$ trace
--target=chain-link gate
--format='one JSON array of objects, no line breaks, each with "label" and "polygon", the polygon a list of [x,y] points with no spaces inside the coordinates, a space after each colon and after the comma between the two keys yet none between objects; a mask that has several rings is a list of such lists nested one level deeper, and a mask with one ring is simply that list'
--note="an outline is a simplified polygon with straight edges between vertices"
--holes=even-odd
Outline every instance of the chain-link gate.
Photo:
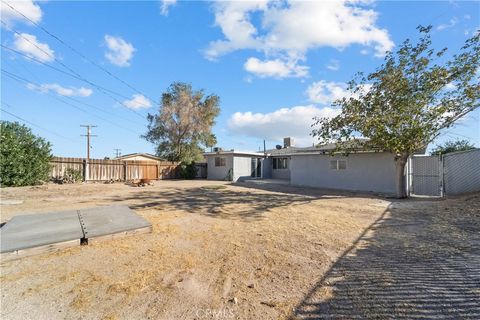
[{"label": "chain-link gate", "polygon": [[445,154],[443,158],[444,180],[444,188],[446,195],[453,195],[480,191],[480,149],[475,149],[466,151]]},{"label": "chain-link gate", "polygon": [[410,158],[408,163],[409,183],[409,195],[426,196],[430,196],[439,197],[443,196],[443,171],[442,160],[440,156],[427,156],[415,155]]}]

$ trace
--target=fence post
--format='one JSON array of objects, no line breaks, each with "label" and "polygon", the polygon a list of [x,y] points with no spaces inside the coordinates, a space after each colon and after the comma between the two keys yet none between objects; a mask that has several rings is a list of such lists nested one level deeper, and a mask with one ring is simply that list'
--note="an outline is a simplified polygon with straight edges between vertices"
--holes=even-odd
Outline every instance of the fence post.
[{"label": "fence post", "polygon": [[445,181],[444,177],[445,173],[444,160],[443,154],[441,154],[439,155],[440,167],[439,169],[440,173],[440,178],[441,192],[440,196],[443,197],[445,197],[445,184],[444,186]]},{"label": "fence post", "polygon": [[88,178],[88,164],[87,159],[83,159],[83,181],[86,182]]}]

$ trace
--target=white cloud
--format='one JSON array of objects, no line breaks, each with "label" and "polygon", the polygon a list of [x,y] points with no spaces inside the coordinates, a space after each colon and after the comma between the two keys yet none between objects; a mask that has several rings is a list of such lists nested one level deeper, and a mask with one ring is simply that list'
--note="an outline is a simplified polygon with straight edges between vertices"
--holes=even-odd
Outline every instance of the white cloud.
[{"label": "white cloud", "polygon": [[281,78],[292,77],[304,77],[308,75],[308,70],[309,68],[305,66],[297,65],[296,61],[283,61],[280,59],[268,60],[262,61],[256,58],[252,57],[246,61],[244,65],[244,69],[249,72],[254,74],[262,78],[267,77]]},{"label": "white cloud", "polygon": [[19,34],[15,34],[14,37],[15,37],[13,45],[14,45],[15,49],[25,54],[30,57],[35,58],[43,62],[48,62],[53,61],[55,56],[53,51],[46,43],[42,43],[37,40],[36,36],[30,34],[24,33]]},{"label": "white cloud", "polygon": [[218,2],[214,4],[215,18],[215,25],[220,27],[226,39],[211,42],[205,52],[205,56],[210,59],[214,59],[223,54],[239,49],[255,48],[259,48],[263,45],[261,39],[256,39],[257,30],[250,20],[250,13],[256,11],[267,9],[267,0],[261,0],[259,1],[250,1]]},{"label": "white cloud", "polygon": [[[214,4],[215,23],[222,31],[224,39],[212,41],[204,52],[207,59],[215,59],[232,51],[246,49],[251,49],[263,52],[269,61],[282,56],[284,61],[304,59],[308,50],[323,47],[333,47],[341,50],[349,45],[356,44],[373,47],[377,56],[382,56],[394,46],[387,31],[376,26],[378,14],[374,10],[366,8],[367,3],[363,1],[290,1],[280,2],[261,0],[259,1],[225,2],[218,2]],[[253,16],[258,17],[260,21],[257,26],[253,20]]]},{"label": "white cloud", "polygon": [[334,59],[330,60],[330,62],[327,66],[326,65],[327,69],[334,71],[338,71],[340,68],[340,62],[338,60]]},{"label": "white cloud", "polygon": [[324,104],[330,104],[334,101],[341,98],[350,96],[347,90],[347,86],[345,83],[337,82],[330,82],[323,80],[313,83],[307,88],[306,93],[310,101],[312,102]]},{"label": "white cloud", "polygon": [[69,97],[73,96],[86,97],[90,96],[93,92],[91,89],[83,87],[78,88],[72,87],[64,87],[58,84],[52,83],[54,84],[41,84],[40,86],[29,83],[26,88],[44,93],[52,91],[62,96],[69,96]]},{"label": "white cloud", "polygon": [[[328,105],[335,101],[339,99],[352,97],[353,98],[358,98],[360,92],[354,93],[348,90],[348,84],[341,82],[332,82],[322,80],[313,83],[307,88],[306,93],[308,97],[311,102],[323,104]],[[370,84],[366,84],[361,86],[361,92],[366,92],[370,90],[371,86]]]},{"label": "white cloud", "polygon": [[162,15],[167,16],[170,8],[172,6],[178,1],[176,0],[162,0],[161,3],[160,11]]},{"label": "white cloud", "polygon": [[[40,22],[43,14],[41,8],[34,1],[28,0],[23,0],[19,1],[5,1],[0,7],[1,20],[8,24],[14,21],[18,21],[25,22],[31,24],[24,16],[36,23]],[[14,9],[10,8],[13,7]]]},{"label": "white cloud", "polygon": [[131,100],[125,100],[123,103],[124,106],[131,109],[137,109],[148,108],[152,106],[151,101],[144,96],[140,94],[134,94]]},{"label": "white cloud", "polygon": [[240,135],[273,141],[280,141],[284,137],[289,136],[294,138],[297,145],[310,145],[314,140],[310,135],[314,117],[333,117],[339,114],[339,110],[333,109],[329,107],[319,108],[313,105],[297,106],[290,108],[282,108],[270,113],[237,112],[231,116],[228,122],[230,132]]},{"label": "white cloud", "polygon": [[136,50],[131,43],[126,42],[125,40],[120,37],[111,36],[107,34],[104,38],[106,44],[109,50],[109,51],[105,53],[105,57],[113,64],[122,67],[126,67],[130,65],[130,61],[133,56],[133,54]]},{"label": "white cloud", "polygon": [[443,30],[451,28],[455,26],[458,22],[458,18],[454,17],[453,18],[449,20],[449,22],[444,24],[440,24],[436,29],[440,31]]}]

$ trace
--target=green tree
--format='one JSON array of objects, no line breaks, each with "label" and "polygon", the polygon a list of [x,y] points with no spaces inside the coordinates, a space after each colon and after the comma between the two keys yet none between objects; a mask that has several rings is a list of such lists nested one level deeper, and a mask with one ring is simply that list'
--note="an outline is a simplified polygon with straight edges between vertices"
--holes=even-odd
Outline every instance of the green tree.
[{"label": "green tree", "polygon": [[156,145],[156,152],[158,156],[172,161],[179,161],[188,164],[202,159],[203,146],[206,147],[213,146],[216,142],[216,137],[212,134],[211,130],[220,111],[219,104],[219,97],[216,95],[205,95],[203,90],[194,91],[190,84],[175,82],[163,93],[158,114],[148,114],[148,132],[143,136],[146,140]]},{"label": "green tree", "polygon": [[48,181],[49,177],[51,154],[51,144],[42,138],[34,135],[29,128],[16,122],[0,121],[1,136],[0,153],[0,182],[1,186],[23,186],[39,184],[43,182]]},{"label": "green tree", "polygon": [[336,141],[338,149],[352,144],[348,142],[358,135],[369,138],[368,142],[364,143],[364,148],[377,147],[395,154],[397,186],[397,197],[406,197],[404,170],[408,157],[417,150],[423,149],[440,134],[441,129],[452,126],[454,122],[479,106],[480,88],[478,75],[480,54],[478,33],[466,41],[460,52],[448,59],[445,55],[448,49],[436,50],[431,46],[430,27],[419,27],[420,39],[414,45],[408,39],[401,44],[396,52],[388,52],[383,64],[374,72],[366,76],[360,72],[348,85],[353,96],[335,101],[333,105],[341,108],[341,114],[330,119],[324,118],[315,118],[313,136],[318,136],[322,143]]},{"label": "green tree", "polygon": [[457,139],[458,140],[451,141],[447,141],[443,144],[439,145],[436,145],[436,146],[431,152],[432,155],[440,155],[453,152],[464,151],[470,150],[475,148],[476,147],[467,140],[463,140]]}]

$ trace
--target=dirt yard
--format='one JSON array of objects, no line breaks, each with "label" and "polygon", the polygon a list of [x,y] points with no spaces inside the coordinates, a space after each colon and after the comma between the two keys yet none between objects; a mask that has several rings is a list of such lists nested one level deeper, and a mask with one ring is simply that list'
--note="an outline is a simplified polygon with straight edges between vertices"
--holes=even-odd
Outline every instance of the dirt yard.
[{"label": "dirt yard", "polygon": [[395,202],[375,196],[282,186],[244,184],[230,185],[224,182],[202,181],[159,181],[153,186],[137,188],[121,184],[56,185],[2,189],[1,222],[6,221],[14,215],[74,209],[113,204],[126,204],[153,224],[153,233],[72,248],[54,253],[1,263],[1,319],[218,319],[341,318],[379,318],[442,315],[455,318],[476,318],[480,316],[480,195],[442,201],[424,201],[412,200]]}]

